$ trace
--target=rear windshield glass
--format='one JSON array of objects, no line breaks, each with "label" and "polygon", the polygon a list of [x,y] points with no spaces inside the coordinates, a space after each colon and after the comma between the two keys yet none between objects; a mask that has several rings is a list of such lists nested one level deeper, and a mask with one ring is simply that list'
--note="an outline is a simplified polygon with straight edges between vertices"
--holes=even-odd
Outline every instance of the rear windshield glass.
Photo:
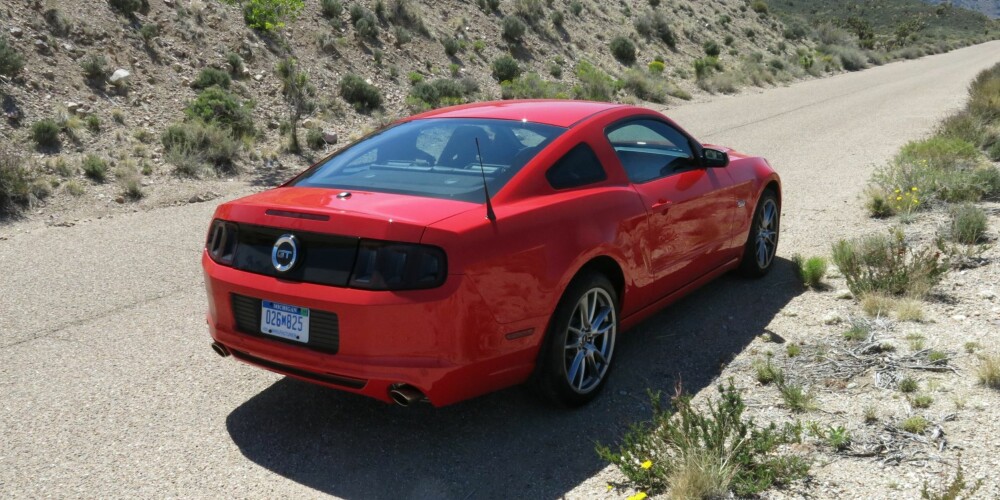
[{"label": "rear windshield glass", "polygon": [[[293,185],[298,186],[396,193],[484,203],[483,173],[491,195],[496,193],[533,157],[566,129],[559,127],[519,121],[479,119],[425,119],[405,123],[389,128],[351,146],[306,172]],[[477,155],[477,138],[482,157]]]}]

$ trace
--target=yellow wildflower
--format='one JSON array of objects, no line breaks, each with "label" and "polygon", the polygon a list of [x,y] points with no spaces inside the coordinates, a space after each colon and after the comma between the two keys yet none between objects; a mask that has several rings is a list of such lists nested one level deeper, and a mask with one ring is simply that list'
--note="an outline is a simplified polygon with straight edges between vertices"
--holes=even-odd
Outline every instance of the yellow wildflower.
[{"label": "yellow wildflower", "polygon": [[896,199],[898,201],[902,200],[902,197],[901,196],[897,196]]},{"label": "yellow wildflower", "polygon": [[644,492],[639,492],[629,497],[628,496],[627,500],[643,500],[647,498],[647,494]]},{"label": "yellow wildflower", "polygon": [[894,192],[896,193],[900,193],[901,191],[901,190],[897,188]]},{"label": "yellow wildflower", "polygon": [[610,492],[613,488],[614,487],[610,484],[607,484],[606,486],[607,490],[606,491]]},{"label": "yellow wildflower", "polygon": [[646,469],[647,470],[651,468],[653,464],[652,464],[651,460],[647,460],[641,464],[642,469]]},{"label": "yellow wildflower", "polygon": [[918,191],[918,188],[917,187],[913,187],[910,189],[914,192]]}]

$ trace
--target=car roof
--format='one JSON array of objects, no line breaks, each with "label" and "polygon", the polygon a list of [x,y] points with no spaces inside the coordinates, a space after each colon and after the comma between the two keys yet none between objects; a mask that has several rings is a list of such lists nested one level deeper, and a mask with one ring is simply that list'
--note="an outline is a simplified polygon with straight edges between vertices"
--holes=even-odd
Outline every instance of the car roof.
[{"label": "car roof", "polygon": [[580,121],[602,111],[623,107],[623,105],[603,102],[564,100],[506,100],[500,101],[480,102],[434,110],[411,117],[409,120],[433,118],[474,118],[526,121],[563,127],[570,127]]}]

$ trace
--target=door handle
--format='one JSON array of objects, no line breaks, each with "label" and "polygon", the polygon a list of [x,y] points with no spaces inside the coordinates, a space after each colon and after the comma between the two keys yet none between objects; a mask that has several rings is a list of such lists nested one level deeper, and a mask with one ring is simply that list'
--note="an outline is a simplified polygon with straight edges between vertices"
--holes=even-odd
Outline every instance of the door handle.
[{"label": "door handle", "polygon": [[662,199],[656,200],[656,202],[652,204],[651,208],[654,210],[658,210],[662,212],[666,212],[672,206],[672,202],[668,200]]}]

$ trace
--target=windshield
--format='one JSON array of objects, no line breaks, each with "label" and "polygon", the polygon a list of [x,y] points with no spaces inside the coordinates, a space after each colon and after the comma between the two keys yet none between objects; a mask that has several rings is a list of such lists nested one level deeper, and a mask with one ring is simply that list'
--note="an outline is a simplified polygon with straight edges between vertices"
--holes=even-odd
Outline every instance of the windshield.
[{"label": "windshield", "polygon": [[[483,182],[484,173],[491,196],[496,193],[533,157],[566,129],[548,125],[508,120],[442,118],[410,121],[384,130],[347,148],[303,174],[293,185],[297,186],[396,193],[484,203]],[[477,155],[477,138],[482,157]]]}]

